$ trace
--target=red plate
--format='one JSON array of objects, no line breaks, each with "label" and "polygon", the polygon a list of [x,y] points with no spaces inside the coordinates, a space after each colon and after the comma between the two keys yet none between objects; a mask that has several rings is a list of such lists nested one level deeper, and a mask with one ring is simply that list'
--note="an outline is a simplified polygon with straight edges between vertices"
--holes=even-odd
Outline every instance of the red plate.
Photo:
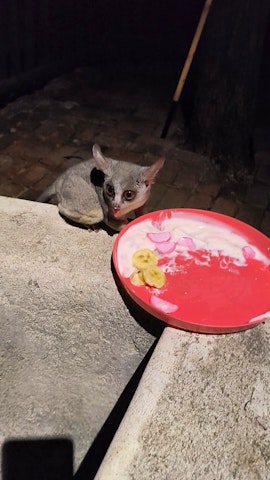
[{"label": "red plate", "polygon": [[[196,332],[221,334],[235,332],[251,328],[270,317],[270,239],[249,225],[230,217],[212,212],[192,209],[170,209],[150,213],[142,216],[131,222],[117,236],[113,251],[113,260],[118,276],[125,289],[135,302],[147,311],[170,326]],[[158,254],[158,265],[166,272],[166,285],[160,289],[147,286],[134,286],[128,277],[133,269],[131,260],[132,254],[141,248],[149,248]],[[158,233],[158,235],[148,237],[149,233]],[[163,236],[165,241],[160,245]],[[168,242],[168,232],[171,237]],[[172,249],[170,253],[165,252]]]}]

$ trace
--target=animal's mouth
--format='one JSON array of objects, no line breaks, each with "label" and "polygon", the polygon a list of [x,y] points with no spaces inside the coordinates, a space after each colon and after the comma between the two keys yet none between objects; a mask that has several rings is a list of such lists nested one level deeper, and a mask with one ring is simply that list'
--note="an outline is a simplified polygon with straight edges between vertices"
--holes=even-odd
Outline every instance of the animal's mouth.
[{"label": "animal's mouth", "polygon": [[109,213],[108,218],[108,225],[113,229],[119,231],[128,223],[128,220],[126,216],[122,213],[120,208],[116,209],[112,209],[111,216]]},{"label": "animal's mouth", "polygon": [[121,209],[116,207],[117,208],[113,208],[113,217],[116,218],[121,218]]}]

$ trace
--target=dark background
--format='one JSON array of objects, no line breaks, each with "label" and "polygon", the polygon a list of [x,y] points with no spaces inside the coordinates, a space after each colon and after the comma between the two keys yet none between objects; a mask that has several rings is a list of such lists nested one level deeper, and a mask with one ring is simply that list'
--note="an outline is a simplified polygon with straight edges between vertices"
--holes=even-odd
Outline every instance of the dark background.
[{"label": "dark background", "polygon": [[[54,76],[81,65],[103,66],[120,71],[123,64],[130,63],[142,73],[144,69],[148,72],[152,70],[156,81],[161,80],[166,76],[171,78],[172,84],[176,85],[193,37],[204,4],[203,0],[171,0],[167,1],[141,0],[130,2],[123,0],[105,0],[97,2],[90,0],[34,0],[1,0],[0,8],[0,100],[6,97],[16,97],[22,92],[41,85]],[[270,66],[269,48],[270,44],[270,24],[269,18],[261,65],[260,102],[262,106],[270,103],[268,89]]]}]

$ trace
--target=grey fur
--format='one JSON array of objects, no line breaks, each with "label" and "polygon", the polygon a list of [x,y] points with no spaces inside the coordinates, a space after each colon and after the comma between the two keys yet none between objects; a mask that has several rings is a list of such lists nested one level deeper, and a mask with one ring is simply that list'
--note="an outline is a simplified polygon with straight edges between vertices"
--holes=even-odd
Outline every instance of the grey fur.
[{"label": "grey fur", "polygon": [[[45,190],[36,201],[43,202],[48,202],[52,197],[56,197],[59,212],[66,217],[77,223],[88,225],[94,225],[102,221],[115,230],[120,230],[127,222],[127,214],[132,211],[138,214],[142,214],[142,208],[149,197],[152,184],[158,172],[163,165],[164,160],[160,159],[149,167],[141,166],[128,162],[112,159],[103,155],[99,146],[95,144],[93,148],[93,158],[73,166],[68,169],[56,179],[54,183]],[[135,192],[135,198],[129,201],[125,199],[126,192]],[[107,190],[113,188],[114,194],[109,197]]]}]

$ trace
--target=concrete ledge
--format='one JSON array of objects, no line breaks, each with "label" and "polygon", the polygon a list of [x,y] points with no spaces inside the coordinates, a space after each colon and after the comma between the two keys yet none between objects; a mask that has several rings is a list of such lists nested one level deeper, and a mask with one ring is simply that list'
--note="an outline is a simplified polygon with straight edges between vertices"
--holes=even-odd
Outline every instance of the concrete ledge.
[{"label": "concrete ledge", "polygon": [[[77,469],[128,382],[154,341],[154,336],[146,332],[127,308],[116,286],[111,269],[111,254],[115,236],[110,237],[105,231],[91,232],[68,225],[59,215],[56,206],[0,197],[1,287],[0,387],[1,391],[0,421],[0,440],[2,445],[11,438],[71,438],[75,451],[75,468]],[[197,479],[212,480],[268,480],[270,476],[270,386],[269,378],[270,360],[270,323],[266,322],[248,331],[236,334],[215,336],[194,334],[170,328],[165,329],[145,371],[135,395],[99,469],[95,480],[161,480]]]},{"label": "concrete ledge", "polygon": [[94,480],[158,480],[162,479],[173,480],[200,480],[266,480],[270,478],[270,383],[269,379],[270,361],[270,322],[242,333],[218,336],[193,334],[170,328],[165,329],[145,371],[132,401]]},{"label": "concrete ledge", "polygon": [[75,469],[79,465],[128,382],[156,338],[141,327],[129,312],[116,286],[111,269],[111,254],[115,236],[109,236],[105,231],[93,232],[68,225],[59,215],[56,207],[12,198],[0,197],[0,264],[0,323],[1,327],[0,346],[0,387],[1,393],[0,416],[0,441],[2,446],[9,438],[66,437],[73,441],[75,453]]}]

